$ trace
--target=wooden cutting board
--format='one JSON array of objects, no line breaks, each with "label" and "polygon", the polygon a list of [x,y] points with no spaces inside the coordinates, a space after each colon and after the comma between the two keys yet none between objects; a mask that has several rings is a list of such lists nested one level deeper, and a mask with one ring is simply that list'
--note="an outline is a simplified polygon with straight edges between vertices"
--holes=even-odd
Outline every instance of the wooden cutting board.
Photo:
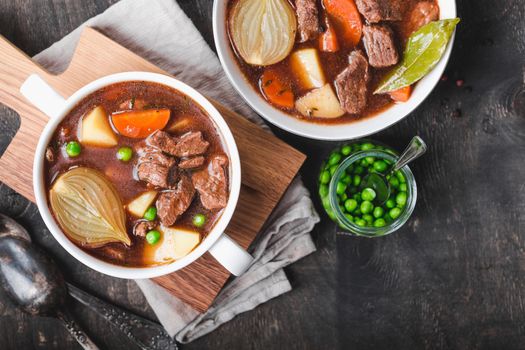
[{"label": "wooden cutting board", "polygon": [[[84,28],[71,63],[64,73],[57,75],[52,75],[0,35],[0,101],[20,114],[21,122],[20,129],[0,159],[0,180],[33,202],[32,171],[33,158],[39,136],[46,123],[48,118],[26,101],[19,91],[21,85],[30,74],[37,73],[63,96],[67,97],[84,85],[103,76],[124,71],[148,71],[169,74],[91,28]],[[212,101],[219,110],[232,130],[240,152],[242,172],[242,187],[236,211],[226,232],[243,247],[248,248],[300,168],[305,159],[303,154],[239,115]],[[207,253],[191,265],[172,274],[154,279],[154,281],[197,310],[202,312],[208,308],[230,275],[211,255]],[[192,81],[186,81],[190,86]]]}]

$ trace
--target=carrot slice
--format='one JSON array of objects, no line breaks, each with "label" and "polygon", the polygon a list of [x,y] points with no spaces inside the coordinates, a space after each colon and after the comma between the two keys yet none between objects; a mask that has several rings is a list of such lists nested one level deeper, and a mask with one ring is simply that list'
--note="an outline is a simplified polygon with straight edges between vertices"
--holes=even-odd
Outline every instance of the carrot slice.
[{"label": "carrot slice", "polygon": [[409,99],[411,95],[412,91],[412,86],[410,85],[405,87],[404,87],[397,90],[391,91],[388,93],[393,100],[397,102],[407,102]]},{"label": "carrot slice", "polygon": [[265,70],[262,75],[260,79],[259,85],[264,97],[271,103],[277,106],[285,108],[294,108],[294,95],[291,89],[288,85],[284,83],[281,77],[277,71],[271,68]]},{"label": "carrot slice", "polygon": [[326,52],[335,52],[339,50],[339,45],[336,32],[333,27],[331,22],[327,16],[324,17],[325,28],[326,28],[325,32],[320,35],[319,40],[319,46],[321,51]]},{"label": "carrot slice", "polygon": [[155,131],[164,128],[168,122],[170,117],[170,109],[149,109],[147,110],[136,110],[113,113],[111,117],[112,124],[121,135],[132,138],[145,138]]},{"label": "carrot slice", "polygon": [[336,27],[342,34],[344,44],[354,47],[359,43],[362,33],[362,21],[354,0],[323,0],[323,4],[327,13],[329,14]]}]

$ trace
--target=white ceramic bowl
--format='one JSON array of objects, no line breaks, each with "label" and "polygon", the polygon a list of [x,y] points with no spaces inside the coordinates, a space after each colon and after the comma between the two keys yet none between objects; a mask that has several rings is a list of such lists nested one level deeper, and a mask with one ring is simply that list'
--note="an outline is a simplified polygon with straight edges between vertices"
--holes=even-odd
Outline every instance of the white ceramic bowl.
[{"label": "white ceramic bowl", "polygon": [[[452,50],[454,35],[451,39],[442,59],[434,69],[417,84],[409,101],[395,105],[372,117],[346,124],[336,124],[332,125],[311,123],[301,120],[283,112],[266,102],[245,78],[237,64],[229,40],[226,25],[227,0],[215,0],[213,8],[213,27],[216,49],[222,65],[229,79],[238,92],[255,111],[271,123],[283,129],[295,134],[314,139],[327,140],[346,140],[359,138],[373,134],[394,124],[402,119],[415,109],[429,95],[440,79],[444,71]],[[440,8],[440,19],[456,18],[456,5],[455,0],[438,0]]]},{"label": "white ceramic bowl", "polygon": [[[233,273],[237,275],[241,274],[252,261],[252,257],[227,236],[224,232],[234,212],[240,191],[241,177],[240,159],[234,138],[227,124],[215,107],[204,97],[191,87],[169,76],[145,72],[127,72],[107,76],[96,80],[83,87],[68,98],[64,99],[47,85],[38,75],[32,75],[25,81],[20,90],[25,97],[51,118],[40,137],[35,155],[33,170],[33,183],[36,200],[41,216],[49,229],[58,242],[75,258],[93,269],[105,274],[116,277],[133,279],[152,278],[171,273],[184,267],[191,263],[208,251],[222,264]],[[111,84],[125,81],[143,81],[159,83],[175,89],[189,96],[206,111],[215,125],[221,137],[230,161],[229,169],[230,191],[227,205],[217,223],[203,241],[188,255],[181,259],[165,265],[152,267],[136,268],[120,266],[105,262],[88,254],[70,241],[62,231],[52,215],[48,205],[46,188],[44,180],[44,162],[46,149],[58,125],[73,107],[92,92]]]}]

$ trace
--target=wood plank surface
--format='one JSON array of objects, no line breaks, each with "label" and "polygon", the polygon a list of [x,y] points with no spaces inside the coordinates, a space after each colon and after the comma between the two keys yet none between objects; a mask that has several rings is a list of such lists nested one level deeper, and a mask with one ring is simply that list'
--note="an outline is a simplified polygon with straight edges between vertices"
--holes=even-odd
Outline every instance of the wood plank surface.
[{"label": "wood plank surface", "polygon": [[[446,76],[422,105],[404,121],[371,137],[400,149],[417,133],[430,145],[429,152],[412,166],[418,183],[419,201],[409,224],[393,235],[377,240],[335,237],[336,228],[325,215],[312,233],[319,251],[286,269],[295,290],[250,312],[241,315],[204,337],[188,345],[183,349],[317,349],[522,349],[525,342],[525,261],[525,185],[524,153],[525,149],[525,88],[523,82],[525,46],[525,2],[517,0],[457,0],[458,14],[462,18]],[[89,18],[101,12],[117,0],[0,0],[0,32],[30,55],[34,55],[62,37]],[[105,277],[79,264],[57,245],[40,218],[35,206],[7,187],[0,185],[0,211],[16,218],[28,228],[36,241],[53,255],[63,268],[68,279],[97,295],[148,317],[155,317],[134,283]],[[0,349],[76,349],[80,348],[57,321],[25,316],[0,295]],[[338,144],[307,140],[273,128],[279,137],[309,156],[300,172],[307,187],[315,194],[318,169],[323,159]],[[108,349],[134,349],[129,343],[95,314],[73,303],[73,312],[97,343]],[[178,0],[181,6],[194,22],[209,44],[213,45],[211,18],[212,0]],[[4,148],[19,126],[16,113],[0,106],[0,150]],[[323,210],[319,200],[314,195],[316,208]],[[465,81],[461,88],[455,83],[459,80]]]}]

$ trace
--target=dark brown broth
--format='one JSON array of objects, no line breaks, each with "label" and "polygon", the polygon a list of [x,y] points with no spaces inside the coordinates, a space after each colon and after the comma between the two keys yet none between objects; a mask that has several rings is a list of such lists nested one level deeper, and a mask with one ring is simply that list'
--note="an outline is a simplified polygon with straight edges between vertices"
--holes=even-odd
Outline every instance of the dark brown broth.
[{"label": "dark brown broth", "polygon": [[[117,160],[116,153],[119,147],[128,146],[135,149],[143,143],[143,139],[134,139],[118,135],[118,145],[110,148],[104,148],[82,145],[82,153],[76,158],[68,158],[64,149],[64,143],[77,139],[78,126],[83,115],[101,104],[108,114],[121,110],[118,105],[132,97],[143,99],[153,106],[171,109],[171,115],[167,128],[181,118],[190,116],[191,123],[171,134],[175,136],[191,131],[201,131],[210,145],[206,153],[207,159],[214,154],[226,154],[219,135],[208,114],[195,102],[187,96],[169,87],[156,83],[135,81],[109,85],[89,95],[73,108],[59,125],[54,133],[49,146],[54,150],[55,158],[52,163],[47,162],[45,171],[47,188],[49,190],[53,182],[59,175],[76,166],[83,166],[97,169],[105,174],[117,190],[124,205],[142,193],[152,188],[144,182],[134,179],[133,174],[135,159],[127,163]],[[144,238],[133,236],[133,224],[137,219],[127,213],[127,232],[132,241],[131,247],[127,247],[120,243],[113,243],[97,248],[78,246],[88,253],[102,260],[118,265],[137,267],[145,266],[143,250],[146,243]],[[196,195],[190,207],[177,221],[174,227],[185,228],[199,231],[202,238],[208,234],[223,211],[211,212],[203,207]],[[207,216],[206,226],[196,229],[192,224],[192,217],[199,212]],[[64,130],[70,131],[64,136]]]},{"label": "dark brown broth", "polygon": [[[369,83],[368,103],[364,112],[359,115],[345,114],[339,118],[323,118],[307,117],[295,110],[291,110],[272,105],[274,107],[299,119],[320,124],[344,124],[372,117],[394,105],[394,101],[387,95],[373,94],[374,89],[392,68],[377,69],[370,66],[370,73],[371,79]],[[339,51],[332,53],[318,51],[325,76],[334,89],[333,82],[338,74],[346,68],[348,61],[348,54],[355,49],[340,45]],[[403,2],[404,10],[403,20],[398,22],[388,22],[395,34],[397,40],[398,51],[401,55],[410,34],[408,27],[408,19],[411,11],[418,2],[425,1],[437,4],[436,0],[398,0]],[[264,99],[259,87],[259,80],[265,68],[247,64],[236,52],[234,43],[230,39],[233,55],[245,78],[257,92]],[[301,89],[300,85],[292,73],[288,58],[270,67],[278,70],[283,81],[291,86],[296,98],[305,94],[308,90]],[[314,40],[304,43],[296,42],[292,51],[303,48],[318,48],[318,41]],[[230,0],[228,4],[228,18],[233,4],[239,0]],[[317,0],[319,10],[323,9],[322,0]],[[361,40],[357,48],[365,51]],[[288,0],[294,8],[294,1]],[[229,26],[226,22],[227,31],[229,34]],[[364,25],[366,19],[362,18]]]}]

